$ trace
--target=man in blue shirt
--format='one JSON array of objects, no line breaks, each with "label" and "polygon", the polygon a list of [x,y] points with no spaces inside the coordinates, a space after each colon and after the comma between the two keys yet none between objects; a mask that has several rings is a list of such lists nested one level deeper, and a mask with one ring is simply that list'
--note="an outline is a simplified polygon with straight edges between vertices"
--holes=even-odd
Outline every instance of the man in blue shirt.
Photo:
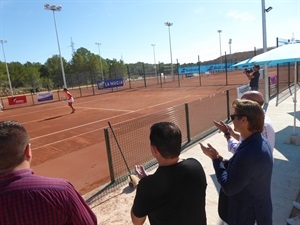
[{"label": "man in blue shirt", "polygon": [[221,206],[221,210],[219,209],[219,214],[222,219],[230,225],[252,225],[256,222],[257,225],[272,225],[272,212],[271,189],[271,180],[273,165],[273,158],[271,146],[268,142],[261,134],[264,124],[264,112],[261,106],[256,102],[249,100],[242,100],[238,99],[233,102],[234,113],[230,115],[234,125],[234,130],[239,132],[243,140],[238,147],[236,153],[227,162],[209,143],[207,147],[200,143],[203,153],[212,159],[217,179],[221,187],[219,198],[219,207]]}]

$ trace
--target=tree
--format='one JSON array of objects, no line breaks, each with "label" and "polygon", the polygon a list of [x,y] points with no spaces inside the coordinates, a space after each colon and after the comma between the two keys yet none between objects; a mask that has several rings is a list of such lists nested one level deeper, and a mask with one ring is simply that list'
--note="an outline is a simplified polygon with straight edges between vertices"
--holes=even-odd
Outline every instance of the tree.
[{"label": "tree", "polygon": [[[63,78],[61,69],[60,56],[58,55],[53,55],[52,58],[50,58],[46,61],[45,66],[46,66],[49,73],[49,76],[48,76],[52,81],[55,87],[62,87],[63,85]],[[63,64],[66,65],[67,63],[67,61],[63,58],[62,57]]]},{"label": "tree", "polygon": [[111,59],[106,59],[106,62],[109,67],[109,73],[110,79],[121,78],[127,79],[127,69],[126,65],[125,65],[123,60],[117,61],[117,59],[109,60]]}]

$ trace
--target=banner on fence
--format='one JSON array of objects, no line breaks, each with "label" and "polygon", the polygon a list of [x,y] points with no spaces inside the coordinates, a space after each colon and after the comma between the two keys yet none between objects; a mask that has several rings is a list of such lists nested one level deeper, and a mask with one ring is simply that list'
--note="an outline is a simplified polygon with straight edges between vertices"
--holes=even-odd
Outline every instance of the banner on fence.
[{"label": "banner on fence", "polygon": [[27,103],[27,99],[25,95],[24,96],[20,96],[8,97],[8,104],[10,105],[14,105]]},{"label": "banner on fence", "polygon": [[250,88],[249,84],[244,85],[239,87],[237,87],[237,98],[240,99],[244,93],[250,90]]},{"label": "banner on fence", "polygon": [[112,88],[115,87],[124,86],[124,80],[121,78],[117,78],[119,79],[113,79],[102,81],[97,81],[97,85],[98,89]]},{"label": "banner on fence", "polygon": [[272,86],[272,87],[277,85],[277,75],[276,74],[274,75],[270,75],[270,86]]},{"label": "banner on fence", "polygon": [[37,97],[38,102],[41,102],[53,100],[53,94],[52,92],[49,92],[45,93],[39,93]]},{"label": "banner on fence", "polygon": [[270,96],[275,96],[277,93],[277,74],[273,75],[270,75],[270,84],[269,82],[270,88]]}]

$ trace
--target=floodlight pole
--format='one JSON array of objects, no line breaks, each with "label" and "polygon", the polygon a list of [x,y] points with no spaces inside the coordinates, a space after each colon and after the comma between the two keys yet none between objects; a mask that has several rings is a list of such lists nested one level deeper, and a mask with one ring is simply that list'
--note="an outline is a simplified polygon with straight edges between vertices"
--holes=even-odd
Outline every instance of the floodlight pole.
[{"label": "floodlight pole", "polygon": [[221,34],[222,30],[217,30],[217,31],[219,34],[219,39],[220,53],[220,65],[222,69],[222,56],[221,43]]},{"label": "floodlight pole", "polygon": [[100,60],[100,66],[102,78],[102,81],[104,81],[104,77],[103,73],[102,62],[100,48],[101,43],[96,42],[95,44],[98,45],[99,54]]},{"label": "floodlight pole", "polygon": [[4,48],[4,45],[3,44],[8,42],[5,40],[0,40],[0,41],[2,45],[3,55],[6,67],[7,74],[10,90],[11,96],[13,96],[13,90],[12,88],[10,76],[7,63],[6,60]]},{"label": "floodlight pole", "polygon": [[155,44],[151,44],[151,45],[153,48],[154,64],[155,71],[155,75],[157,78],[157,68],[156,63],[155,50]]},{"label": "floodlight pole", "polygon": [[[229,43],[227,44],[229,44],[229,48],[230,60],[230,65],[232,63],[232,59],[231,50],[232,39],[229,39]],[[230,66],[231,68],[231,65]]]},{"label": "floodlight pole", "polygon": [[171,26],[174,24],[170,22],[165,22],[165,25],[168,26],[169,38],[170,51],[171,65],[171,75],[173,78],[174,81],[175,79],[173,71],[173,67],[172,56],[172,48],[171,41],[170,26]]},{"label": "floodlight pole", "polygon": [[[266,12],[269,12],[272,8],[273,7],[268,7],[268,9],[265,8],[265,0],[261,0],[262,8],[262,24],[263,42],[263,52],[267,52],[267,45],[266,28]],[[265,100],[264,98],[265,103],[269,103],[269,85],[268,72],[268,68],[266,63],[264,66],[264,78],[265,96]]]},{"label": "floodlight pole", "polygon": [[53,13],[54,22],[56,34],[57,41],[58,47],[60,58],[61,67],[62,73],[63,78],[64,88],[67,88],[67,86],[65,74],[64,69],[63,62],[61,54],[60,46],[59,41],[57,29],[55,15],[55,11],[61,11],[62,7],[61,6],[51,5],[49,5],[48,3],[44,5],[45,10],[51,10]]}]

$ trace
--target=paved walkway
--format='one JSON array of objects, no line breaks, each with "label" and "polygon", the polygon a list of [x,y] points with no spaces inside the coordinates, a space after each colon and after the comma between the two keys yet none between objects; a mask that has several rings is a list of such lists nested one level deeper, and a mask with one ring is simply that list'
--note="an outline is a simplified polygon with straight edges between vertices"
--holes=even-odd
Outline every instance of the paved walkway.
[{"label": "paved walkway", "polygon": [[[276,140],[274,152],[274,165],[272,181],[273,220],[273,225],[286,225],[285,221],[290,215],[293,209],[292,201],[296,200],[300,190],[300,146],[293,144],[286,144],[285,141],[293,134],[294,126],[294,104],[291,96],[276,107],[276,99],[272,99],[269,103],[266,112],[272,121],[276,134]],[[122,190],[118,190],[113,194],[112,198],[92,209],[97,214],[98,220],[98,224],[105,225],[122,225],[131,224],[130,219],[130,210],[134,197],[135,191],[131,192],[127,187],[123,187]],[[188,148],[182,155],[182,158],[194,157],[200,161],[206,173],[208,184],[206,198],[206,209],[208,225],[226,225],[219,217],[217,212],[218,196],[218,191],[220,187],[216,179],[211,160],[203,154],[198,143]],[[226,141],[223,135],[218,132],[201,141],[205,144],[210,142],[226,159],[232,156],[227,150]],[[300,91],[298,91],[297,104],[298,110],[296,113],[296,118],[297,125],[295,128],[297,134],[300,135],[300,129],[299,125],[300,117],[300,99],[299,97]],[[144,224],[149,224],[148,221]]]}]

